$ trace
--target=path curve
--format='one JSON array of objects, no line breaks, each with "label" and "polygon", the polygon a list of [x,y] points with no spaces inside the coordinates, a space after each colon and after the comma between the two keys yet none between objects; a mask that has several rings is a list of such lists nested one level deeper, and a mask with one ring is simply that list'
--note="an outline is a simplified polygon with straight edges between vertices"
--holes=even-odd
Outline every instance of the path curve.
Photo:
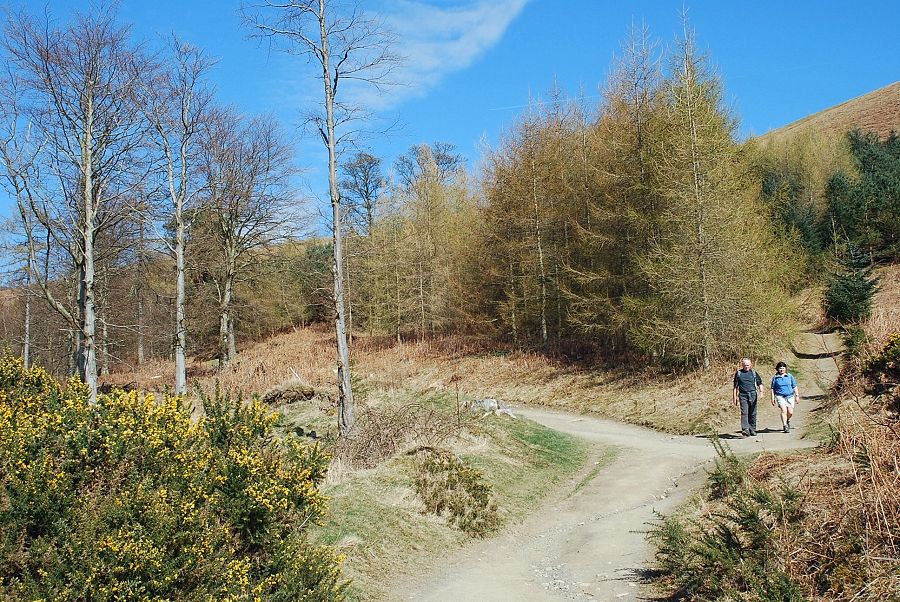
[{"label": "path curve", "polygon": [[[705,481],[705,467],[715,454],[710,442],[704,437],[668,435],[640,427],[601,419],[527,407],[516,412],[545,425],[593,442],[594,455],[585,470],[562,486],[557,496],[522,522],[494,539],[476,542],[446,557],[435,572],[395,584],[392,600],[413,600],[426,602],[556,602],[564,600],[635,600],[644,597],[642,576],[653,555],[644,533],[657,514],[671,512]],[[838,375],[832,352],[840,349],[839,338],[806,331],[795,344],[801,396],[816,399]],[[800,403],[793,422],[800,427],[788,434],[781,433],[779,416],[766,404],[760,404],[760,435],[745,440],[723,433],[736,454],[814,446],[801,437],[811,403]],[[586,484],[581,482],[610,445],[618,449],[617,458]]]}]

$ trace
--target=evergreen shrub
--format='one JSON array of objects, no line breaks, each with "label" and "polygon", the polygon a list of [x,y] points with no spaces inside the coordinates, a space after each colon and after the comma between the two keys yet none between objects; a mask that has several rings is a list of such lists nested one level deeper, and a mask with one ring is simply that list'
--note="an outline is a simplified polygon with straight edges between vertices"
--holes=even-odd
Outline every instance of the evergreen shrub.
[{"label": "evergreen shrub", "polygon": [[481,472],[475,467],[468,465],[448,452],[429,453],[421,464],[416,480],[416,487],[429,512],[440,515],[447,515],[448,523],[473,536],[484,536],[497,530],[500,524],[499,514],[490,484],[486,482]]},{"label": "evergreen shrub", "polygon": [[842,261],[843,269],[833,274],[826,283],[826,288],[824,298],[824,309],[826,317],[841,324],[857,323],[870,316],[873,298],[878,289],[878,279],[871,276],[871,268],[866,260],[851,245]]},{"label": "evergreen shrub", "polygon": [[676,588],[686,600],[736,600],[760,602],[801,602],[807,599],[802,589],[786,571],[787,560],[779,552],[779,538],[797,530],[801,516],[802,496],[798,490],[785,482],[775,491],[753,482],[746,472],[746,463],[740,460],[721,442],[717,442],[716,449],[719,456],[716,467],[711,473],[712,497],[721,500],[715,510],[701,519],[691,521],[671,516],[660,518],[650,529],[649,538],[656,547],[656,557],[663,580]]},{"label": "evergreen shrub", "polygon": [[305,527],[323,515],[326,503],[318,487],[327,470],[327,456],[317,447],[292,438],[278,439],[272,433],[277,417],[256,400],[248,404],[218,394],[207,400],[207,417],[193,422],[178,398],[117,391],[88,404],[88,390],[78,379],[62,387],[39,367],[25,369],[21,359],[8,355],[0,359],[0,600],[34,600],[149,601],[180,600],[330,601],[343,599],[346,586],[340,575],[340,557],[328,548],[312,546],[304,536]]}]

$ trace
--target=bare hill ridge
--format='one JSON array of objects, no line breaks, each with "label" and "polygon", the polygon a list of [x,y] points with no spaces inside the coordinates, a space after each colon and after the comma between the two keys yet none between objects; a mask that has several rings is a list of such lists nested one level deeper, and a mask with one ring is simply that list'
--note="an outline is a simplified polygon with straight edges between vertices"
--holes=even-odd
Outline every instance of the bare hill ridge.
[{"label": "bare hill ridge", "polygon": [[792,138],[803,133],[813,131],[828,135],[840,136],[853,129],[861,129],[877,132],[880,137],[887,137],[892,130],[900,133],[900,80],[881,88],[806,117],[771,131],[759,137],[760,142],[770,143]]}]

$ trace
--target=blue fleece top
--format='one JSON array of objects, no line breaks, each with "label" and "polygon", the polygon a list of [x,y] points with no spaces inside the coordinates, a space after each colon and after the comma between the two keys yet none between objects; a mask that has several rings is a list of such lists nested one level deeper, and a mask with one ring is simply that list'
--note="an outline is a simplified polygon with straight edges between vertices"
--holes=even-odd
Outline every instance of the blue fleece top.
[{"label": "blue fleece top", "polygon": [[793,395],[794,390],[797,386],[797,382],[793,375],[786,373],[783,375],[776,374],[772,379],[771,388],[775,395],[782,396],[788,396]]}]

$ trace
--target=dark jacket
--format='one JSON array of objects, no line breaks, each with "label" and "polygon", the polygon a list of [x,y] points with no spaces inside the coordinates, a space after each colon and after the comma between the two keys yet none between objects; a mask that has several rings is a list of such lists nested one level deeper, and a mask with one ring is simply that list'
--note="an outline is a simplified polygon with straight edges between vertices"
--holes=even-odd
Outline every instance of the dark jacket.
[{"label": "dark jacket", "polygon": [[736,370],[734,377],[734,388],[738,390],[738,393],[743,395],[756,394],[759,386],[762,384],[762,380],[758,373],[752,369],[747,371],[741,370]]}]

